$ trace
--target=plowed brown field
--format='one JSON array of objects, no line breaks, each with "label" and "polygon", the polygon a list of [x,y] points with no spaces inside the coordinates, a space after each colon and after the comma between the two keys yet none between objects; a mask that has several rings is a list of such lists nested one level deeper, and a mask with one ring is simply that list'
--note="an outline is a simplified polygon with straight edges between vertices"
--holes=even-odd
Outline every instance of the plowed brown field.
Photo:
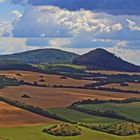
[{"label": "plowed brown field", "polygon": [[118,83],[112,83],[114,84],[110,84],[102,86],[103,87],[111,88],[115,88],[123,90],[129,90],[140,91],[140,84],[138,83],[128,83],[128,86],[120,86],[120,84]]},{"label": "plowed brown field", "polygon": [[0,127],[11,127],[20,126],[33,125],[44,124],[53,123],[57,121],[51,119],[40,116],[29,112],[13,106],[7,104],[2,102],[0,102]]},{"label": "plowed brown field", "polygon": [[[24,80],[24,81],[33,83],[35,81],[39,83],[39,84],[54,85],[58,85],[73,86],[79,86],[92,83],[96,81],[84,80],[80,80],[69,78],[67,77],[66,79],[60,78],[63,76],[57,75],[45,74],[33,72],[23,71],[0,71],[0,75],[5,75],[10,78],[14,78],[14,77],[18,80]],[[40,82],[41,79],[45,80],[44,82]],[[21,74],[21,76],[15,75],[17,74]]]},{"label": "plowed brown field", "polygon": [[[140,95],[138,94],[132,94],[116,92],[111,92],[92,90],[81,89],[65,88],[47,88],[28,86],[20,86],[16,87],[7,87],[5,88],[0,90],[0,96],[8,97],[8,98],[21,101],[22,102],[36,106],[42,107],[45,108],[49,108],[64,107],[68,106],[74,102],[77,101],[85,99],[102,99],[106,100],[111,99],[119,99],[119,100],[132,97],[139,97],[140,99]],[[32,97],[27,99],[20,97],[24,94],[26,94]]]}]

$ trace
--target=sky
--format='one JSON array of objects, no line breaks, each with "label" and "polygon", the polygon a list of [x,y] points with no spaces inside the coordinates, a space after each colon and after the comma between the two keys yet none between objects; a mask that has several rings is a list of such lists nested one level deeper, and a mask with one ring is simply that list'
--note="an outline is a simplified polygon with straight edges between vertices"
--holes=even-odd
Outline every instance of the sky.
[{"label": "sky", "polygon": [[126,60],[135,64],[140,65],[140,0],[0,0],[0,54],[8,54],[30,50],[41,48],[55,48],[82,54],[94,49],[99,48],[103,48],[109,51]]}]

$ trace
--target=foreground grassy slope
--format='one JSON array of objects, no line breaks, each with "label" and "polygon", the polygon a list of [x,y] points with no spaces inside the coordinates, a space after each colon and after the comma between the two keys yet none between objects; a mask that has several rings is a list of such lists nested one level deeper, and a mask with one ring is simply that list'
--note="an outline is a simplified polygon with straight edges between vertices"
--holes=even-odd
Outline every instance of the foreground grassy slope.
[{"label": "foreground grassy slope", "polygon": [[101,132],[96,131],[85,128],[82,127],[82,135],[73,137],[57,137],[42,133],[42,129],[46,127],[47,126],[32,126],[30,127],[11,128],[0,128],[0,138],[12,140],[93,140],[94,137],[94,140],[138,140],[140,139],[140,135],[136,135],[127,137],[123,137],[117,136],[112,135]]},{"label": "foreground grassy slope", "polygon": [[78,106],[78,107],[87,109],[92,110],[102,110],[100,111],[112,110],[116,112],[118,114],[122,116],[124,116],[130,119],[132,119],[136,121],[140,122],[140,102],[135,102],[131,103],[127,103],[121,104],[112,103],[96,104],[79,105]]},{"label": "foreground grassy slope", "polygon": [[90,115],[77,111],[75,111],[70,109],[62,108],[64,109],[58,108],[60,109],[48,109],[48,110],[51,114],[55,114],[60,117],[66,119],[70,121],[78,122],[91,123],[97,123],[95,124],[104,123],[114,123],[122,121],[120,120],[111,118],[103,117],[96,116],[92,115]]}]

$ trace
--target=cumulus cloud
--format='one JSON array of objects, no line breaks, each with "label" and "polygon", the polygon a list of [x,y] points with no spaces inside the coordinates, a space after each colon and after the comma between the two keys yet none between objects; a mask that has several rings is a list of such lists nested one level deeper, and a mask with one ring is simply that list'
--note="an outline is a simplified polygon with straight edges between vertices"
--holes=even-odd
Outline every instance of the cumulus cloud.
[{"label": "cumulus cloud", "polygon": [[[32,6],[27,5],[23,14],[23,15],[17,10],[13,10],[11,13],[17,18],[12,18],[13,22],[0,21],[0,37],[8,37],[6,43],[6,38],[2,38],[0,41],[0,45],[2,46],[0,51],[8,53],[38,48],[44,48],[49,47],[58,48],[79,53],[83,53],[98,47],[106,48],[118,54],[125,59],[129,60],[134,57],[133,62],[138,63],[139,55],[135,52],[140,52],[140,25],[139,27],[140,20],[139,16],[134,16],[126,15],[116,16],[108,14],[101,12],[96,12],[89,10],[82,9],[74,11],[71,11],[67,9],[62,9],[58,7],[52,6]],[[5,47],[9,45],[14,47],[9,48],[9,49]],[[19,2],[18,0],[14,0],[15,4]],[[22,1],[22,4],[24,4],[28,1]],[[133,55],[130,54],[131,50],[133,53]],[[135,53],[138,56],[134,56]],[[13,38],[11,37],[13,34]],[[125,54],[128,53],[129,55]],[[123,52],[124,50],[124,56]]]},{"label": "cumulus cloud", "polygon": [[136,22],[132,21],[134,20],[127,19],[126,20],[128,23],[128,28],[133,31],[140,31],[140,26],[137,26]]},{"label": "cumulus cloud", "polygon": [[[108,14],[102,13],[97,13],[92,11],[86,10],[72,11],[61,9],[57,7],[51,6],[29,6],[25,11],[23,15],[18,21],[14,23],[13,33],[14,37],[31,37],[29,38],[38,37],[36,38],[41,37],[43,38],[48,37],[55,37],[60,38],[77,36],[79,35],[84,37],[88,34],[90,34],[90,38],[112,39],[113,40],[140,40],[140,36],[139,27],[136,23],[136,18],[138,23],[139,22],[140,22],[139,18],[135,16],[113,16]],[[132,20],[127,20],[130,18]]]},{"label": "cumulus cloud", "polygon": [[12,36],[12,29],[13,27],[11,22],[5,21],[0,21],[0,37],[5,36]]},{"label": "cumulus cloud", "polygon": [[118,41],[115,46],[115,48],[120,48],[118,49],[126,47],[128,43],[127,41]]},{"label": "cumulus cloud", "polygon": [[17,52],[21,52],[29,50],[37,49],[41,47],[35,46],[27,46],[26,43],[27,39],[25,38],[19,38],[7,37],[9,38],[5,37],[1,37],[0,40],[0,54],[11,54]]},{"label": "cumulus cloud", "polygon": [[123,28],[124,27],[120,23],[116,22],[112,22],[109,18],[98,18],[98,14],[94,13],[95,12],[85,10],[75,11],[70,11],[51,6],[41,6],[37,7],[30,7],[26,9],[26,11],[20,19],[15,25],[13,31],[14,36],[17,37],[66,37],[79,34],[85,32],[94,32],[94,34],[104,32],[104,33],[108,33],[122,30]]},{"label": "cumulus cloud", "polygon": [[11,10],[11,14],[15,15],[17,18],[21,18],[22,17],[22,13],[21,12],[17,10],[13,10],[12,12]]}]

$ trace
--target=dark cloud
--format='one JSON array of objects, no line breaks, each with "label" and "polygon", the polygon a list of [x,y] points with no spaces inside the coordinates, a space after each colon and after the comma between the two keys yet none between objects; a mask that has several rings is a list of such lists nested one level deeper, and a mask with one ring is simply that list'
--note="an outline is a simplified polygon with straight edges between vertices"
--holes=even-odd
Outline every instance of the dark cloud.
[{"label": "dark cloud", "polygon": [[69,10],[76,11],[74,10],[78,10],[82,8],[88,10],[93,10],[98,11],[105,12],[116,15],[128,14],[129,15],[140,15],[140,0],[11,0],[15,3],[22,3],[22,4],[26,2],[29,4],[36,6],[41,5],[51,5],[55,6]]}]

